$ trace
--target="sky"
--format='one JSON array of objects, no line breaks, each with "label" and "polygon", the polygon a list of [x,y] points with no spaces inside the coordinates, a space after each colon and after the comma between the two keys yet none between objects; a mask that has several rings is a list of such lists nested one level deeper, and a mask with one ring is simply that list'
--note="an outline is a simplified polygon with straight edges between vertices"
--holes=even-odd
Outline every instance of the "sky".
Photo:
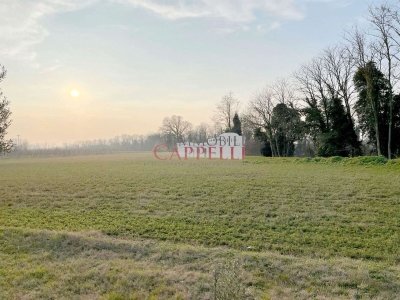
[{"label": "sky", "polygon": [[222,96],[231,91],[244,108],[255,92],[277,79],[289,76],[299,67],[317,55],[325,48],[336,44],[343,40],[344,31],[357,23],[362,26],[370,4],[378,4],[384,1],[348,0],[0,0],[0,63],[7,68],[8,74],[1,87],[11,104],[13,122],[8,137],[24,139],[30,142],[51,145],[100,138],[108,138],[123,134],[148,134],[158,130],[164,117],[178,114],[195,125],[204,122],[209,123]]}]

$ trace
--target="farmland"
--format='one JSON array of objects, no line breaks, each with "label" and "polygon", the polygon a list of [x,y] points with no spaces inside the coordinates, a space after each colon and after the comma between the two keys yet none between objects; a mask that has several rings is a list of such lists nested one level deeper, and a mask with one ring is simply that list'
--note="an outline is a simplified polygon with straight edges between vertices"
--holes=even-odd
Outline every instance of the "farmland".
[{"label": "farmland", "polygon": [[227,299],[230,289],[237,288],[236,294],[251,299],[361,298],[396,299],[400,292],[400,163],[366,165],[361,163],[317,162],[295,159],[248,158],[244,161],[158,161],[145,153],[43,158],[7,158],[0,161],[0,298],[70,298],[77,295],[89,299],[185,299],[189,298],[212,299],[216,292]]}]

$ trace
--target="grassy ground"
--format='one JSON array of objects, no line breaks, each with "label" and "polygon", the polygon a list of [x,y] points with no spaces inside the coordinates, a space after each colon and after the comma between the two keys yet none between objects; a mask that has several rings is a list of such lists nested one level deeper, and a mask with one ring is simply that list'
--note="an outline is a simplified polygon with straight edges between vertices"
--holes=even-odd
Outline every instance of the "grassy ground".
[{"label": "grassy ground", "polygon": [[0,159],[0,298],[69,298],[79,294],[83,298],[126,299],[213,298],[216,291],[221,299],[230,299],[229,290],[239,297],[272,299],[293,298],[358,298],[399,299],[400,290],[400,164],[372,165],[275,159],[250,158],[245,161],[156,161],[146,154],[121,154],[97,156],[37,159]]}]

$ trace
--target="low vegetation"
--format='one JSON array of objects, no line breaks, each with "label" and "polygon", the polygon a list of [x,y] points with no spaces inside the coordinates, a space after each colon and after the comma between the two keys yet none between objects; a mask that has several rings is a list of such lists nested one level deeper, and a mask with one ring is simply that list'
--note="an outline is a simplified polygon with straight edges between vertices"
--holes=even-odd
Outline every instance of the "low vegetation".
[{"label": "low vegetation", "polygon": [[400,162],[377,159],[293,159],[249,158],[245,161],[158,161],[145,154],[119,154],[68,158],[0,159],[0,298],[68,298],[78,294],[85,298],[124,299],[159,299],[174,298],[227,299],[233,296],[228,293],[234,289],[238,298],[280,299],[285,298],[361,298],[394,299],[400,294]]}]

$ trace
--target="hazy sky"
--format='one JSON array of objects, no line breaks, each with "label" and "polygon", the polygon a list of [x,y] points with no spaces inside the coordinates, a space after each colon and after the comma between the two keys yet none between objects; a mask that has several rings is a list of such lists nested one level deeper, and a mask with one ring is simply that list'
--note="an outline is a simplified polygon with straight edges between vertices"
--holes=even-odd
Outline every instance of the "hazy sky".
[{"label": "hazy sky", "polygon": [[[180,115],[195,124],[209,122],[217,103],[223,95],[230,91],[245,104],[255,92],[276,78],[287,76],[326,47],[341,41],[345,28],[350,28],[351,24],[362,23],[369,4],[383,1],[347,0],[139,0],[0,0],[0,61],[8,70],[8,76],[2,87],[11,102],[13,124],[9,131],[12,138],[19,135],[33,143],[56,143],[110,137],[121,134],[141,134],[157,131],[164,117],[174,114]],[[69,92],[76,88],[80,93],[80,97],[72,97]]]}]

